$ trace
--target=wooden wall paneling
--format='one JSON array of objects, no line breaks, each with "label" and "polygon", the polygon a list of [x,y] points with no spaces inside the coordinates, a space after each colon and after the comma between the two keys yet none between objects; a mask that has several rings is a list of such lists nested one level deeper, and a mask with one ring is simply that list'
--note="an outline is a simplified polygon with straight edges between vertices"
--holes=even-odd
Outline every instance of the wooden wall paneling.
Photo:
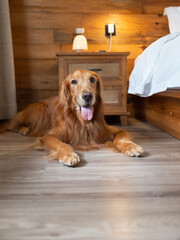
[{"label": "wooden wall paneling", "polygon": [[165,16],[158,15],[152,14],[100,14],[83,14],[82,17],[82,24],[85,29],[104,29],[104,26],[110,22],[116,24],[117,31],[117,35],[118,33],[133,34],[141,34],[145,36],[155,36],[157,37],[165,35],[168,33],[167,17]]},{"label": "wooden wall paneling", "polygon": [[56,57],[56,52],[57,52],[61,51],[61,47],[60,44],[32,44],[28,43],[26,44],[13,44],[14,50],[14,56],[17,60],[18,58],[27,59],[55,59]]},{"label": "wooden wall paneling", "polygon": [[48,59],[47,60],[43,59],[16,59],[15,64],[17,95],[18,111],[19,111],[25,108],[28,104],[33,103],[42,99],[54,96],[58,94],[58,85],[59,87],[58,78],[58,68],[57,61],[56,59],[52,60]]},{"label": "wooden wall paneling", "polygon": [[59,95],[58,94],[58,89],[56,90],[49,90],[27,89],[17,89],[17,99],[18,111],[20,111],[24,109],[28,104],[34,103],[41,100],[51,97]]},{"label": "wooden wall paneling", "polygon": [[22,98],[24,102],[28,101],[32,98],[34,100],[30,102],[35,102],[40,100],[45,99],[49,97],[57,96],[58,94],[58,89],[56,90],[50,90],[52,91],[46,90],[30,89],[19,89],[17,93],[17,94],[20,98],[19,97],[19,101],[22,101]]},{"label": "wooden wall paneling", "polygon": [[141,13],[142,11],[142,0],[120,0],[116,1],[112,0],[80,0],[76,1],[72,0],[65,1],[67,0],[55,0],[51,1],[47,0],[22,0],[24,1],[16,0],[10,0],[10,7],[12,11],[18,11],[22,10],[27,12],[30,11],[46,11],[56,13],[54,12],[65,13],[63,12],[70,13],[80,13],[78,12],[85,13]]},{"label": "wooden wall paneling", "polygon": [[30,74],[47,75],[57,75],[58,77],[58,65],[57,58],[53,59],[15,59],[15,68],[16,74],[21,75],[19,74],[26,75]]},{"label": "wooden wall paneling", "polygon": [[[72,44],[73,40],[76,35],[75,27],[74,29],[61,28],[59,29],[60,28],[55,28],[54,30],[53,28],[54,36],[54,43],[65,44]],[[85,34],[87,38],[87,30],[85,30]]]},{"label": "wooden wall paneling", "polygon": [[[139,44],[148,43],[152,42],[158,38],[156,37],[152,37],[148,39],[140,33],[133,31],[129,33],[129,31],[122,31],[119,29],[116,30],[117,33],[115,37],[113,37],[113,44],[117,45],[122,44]],[[89,44],[109,44],[109,37],[105,37],[105,30],[104,28],[94,29],[86,28],[85,31],[84,35],[86,36],[88,43]],[[55,43],[68,44],[72,44],[74,38],[76,34],[75,33],[75,29],[56,29],[58,28],[54,29],[54,41]]]},{"label": "wooden wall paneling", "polygon": [[16,28],[12,28],[12,33],[13,43],[18,44],[42,44],[50,44],[54,43],[54,33],[53,29],[47,29],[49,28],[44,29],[40,28],[32,29],[34,28],[28,28],[14,27]]},{"label": "wooden wall paneling", "polygon": [[129,83],[129,77],[134,67],[134,59],[128,59],[127,62],[127,80]]},{"label": "wooden wall paneling", "polygon": [[11,12],[11,24],[14,29],[14,27],[31,28],[57,28],[74,28],[74,30],[77,26],[81,26],[81,14],[69,14],[65,13],[57,14],[59,13],[39,12]]},{"label": "wooden wall paneling", "polygon": [[164,8],[172,6],[180,6],[180,0],[162,0],[164,1],[160,0],[146,0],[144,1],[143,2],[143,13],[150,14],[148,13],[152,14],[150,13],[157,14],[163,14],[164,10]]},{"label": "wooden wall paneling", "polygon": [[17,89],[45,89],[54,90],[58,89],[58,64],[56,59],[52,60],[47,59],[49,60],[40,59],[36,60],[32,59],[31,60],[27,59],[28,60],[21,59],[23,60],[16,60],[15,63],[16,81],[16,85]]},{"label": "wooden wall paneling", "polygon": [[[81,26],[92,31],[93,34],[94,29],[103,29],[103,37],[104,35],[104,26],[110,22],[112,22],[118,26],[116,26],[118,34],[142,34],[150,36],[160,36],[167,33],[168,28],[167,23],[167,17],[163,16],[150,14],[146,15],[142,14],[81,14],[83,15],[77,14],[62,14],[38,13],[30,12],[26,13],[12,12],[11,15],[11,23],[13,28],[17,27],[26,28],[35,28],[39,29],[48,28],[53,29],[57,28],[64,29],[74,29],[74,31],[77,26]],[[82,16],[82,21],[80,20]]]},{"label": "wooden wall paneling", "polygon": [[39,89],[46,90],[57,90],[59,85],[57,73],[56,75],[47,75],[43,74],[43,75],[36,74],[20,75],[16,74],[16,87],[19,89],[36,89],[41,90]]},{"label": "wooden wall paneling", "polygon": [[149,46],[150,44],[154,42],[161,37],[162,37],[169,34],[169,30],[167,26],[167,30],[168,31],[164,32],[165,33],[158,37],[156,36],[143,36],[143,43],[145,46]]}]

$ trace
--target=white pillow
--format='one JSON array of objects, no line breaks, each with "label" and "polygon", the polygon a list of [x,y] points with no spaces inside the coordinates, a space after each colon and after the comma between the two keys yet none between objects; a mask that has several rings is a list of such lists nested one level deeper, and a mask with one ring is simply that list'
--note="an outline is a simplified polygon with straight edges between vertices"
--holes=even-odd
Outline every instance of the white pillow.
[{"label": "white pillow", "polygon": [[180,7],[168,7],[164,9],[164,15],[167,15],[169,23],[169,27],[170,33],[173,33],[180,32]]}]

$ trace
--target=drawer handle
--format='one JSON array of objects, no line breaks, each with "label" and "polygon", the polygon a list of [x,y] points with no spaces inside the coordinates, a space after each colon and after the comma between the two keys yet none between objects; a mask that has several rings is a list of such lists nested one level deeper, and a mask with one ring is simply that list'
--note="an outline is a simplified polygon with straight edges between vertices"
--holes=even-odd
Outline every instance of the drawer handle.
[{"label": "drawer handle", "polygon": [[98,69],[94,68],[95,69],[91,68],[93,69],[88,69],[88,70],[96,72],[99,72],[103,70],[104,69],[96,68]]}]

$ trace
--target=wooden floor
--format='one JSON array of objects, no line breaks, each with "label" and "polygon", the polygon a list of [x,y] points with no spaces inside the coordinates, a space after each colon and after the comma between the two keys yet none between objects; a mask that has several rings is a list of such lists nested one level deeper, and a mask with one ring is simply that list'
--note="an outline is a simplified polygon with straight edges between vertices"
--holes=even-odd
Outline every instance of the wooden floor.
[{"label": "wooden floor", "polygon": [[53,239],[84,240],[150,240],[180,240],[180,142],[176,139],[147,123],[143,123],[132,119],[128,127],[123,127],[134,134],[135,141],[144,147],[145,153],[143,158],[131,158],[105,150],[96,151],[80,154],[82,160],[78,168],[69,168],[62,165],[45,157],[45,153],[26,149],[28,143],[34,139],[11,133],[0,136],[0,240],[49,240]]}]

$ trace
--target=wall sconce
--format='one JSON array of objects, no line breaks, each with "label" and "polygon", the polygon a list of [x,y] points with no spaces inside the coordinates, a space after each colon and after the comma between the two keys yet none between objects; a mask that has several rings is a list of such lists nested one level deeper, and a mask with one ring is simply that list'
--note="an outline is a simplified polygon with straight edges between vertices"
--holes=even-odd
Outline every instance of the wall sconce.
[{"label": "wall sconce", "polygon": [[77,36],[74,38],[73,43],[73,51],[83,51],[88,50],[88,47],[86,37],[83,35],[85,30],[83,29],[85,28],[76,28],[76,32]]},{"label": "wall sconce", "polygon": [[112,44],[112,36],[116,36],[116,26],[113,24],[107,24],[109,25],[105,25],[105,36],[109,36],[110,38],[110,44],[108,52],[112,51],[111,50]]}]

